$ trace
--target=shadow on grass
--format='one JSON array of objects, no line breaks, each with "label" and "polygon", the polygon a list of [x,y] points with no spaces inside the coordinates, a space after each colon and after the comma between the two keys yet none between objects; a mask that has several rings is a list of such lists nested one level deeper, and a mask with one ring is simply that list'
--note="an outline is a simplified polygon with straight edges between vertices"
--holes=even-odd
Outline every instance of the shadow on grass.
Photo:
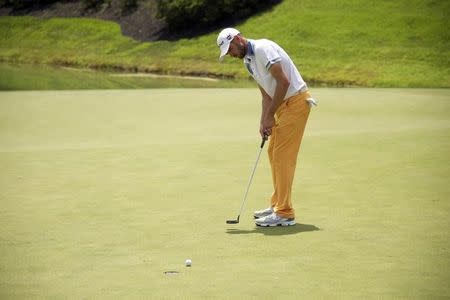
[{"label": "shadow on grass", "polygon": [[225,232],[228,234],[252,234],[257,233],[274,236],[277,235],[287,235],[296,234],[304,232],[318,231],[322,230],[314,225],[306,224],[295,224],[297,225],[284,227],[285,226],[271,227],[257,227],[252,230],[229,229]]}]

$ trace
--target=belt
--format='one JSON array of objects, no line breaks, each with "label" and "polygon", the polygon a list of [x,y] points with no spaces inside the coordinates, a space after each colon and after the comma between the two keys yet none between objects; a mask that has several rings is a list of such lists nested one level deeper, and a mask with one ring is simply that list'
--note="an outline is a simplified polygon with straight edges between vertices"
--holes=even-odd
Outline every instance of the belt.
[{"label": "belt", "polygon": [[[311,97],[308,97],[306,100],[308,103],[310,107],[317,106],[318,106],[318,101]],[[308,91],[308,87],[306,85],[303,87],[293,95],[288,98],[288,99],[301,93],[307,92]],[[287,101],[287,99],[284,100]]]}]

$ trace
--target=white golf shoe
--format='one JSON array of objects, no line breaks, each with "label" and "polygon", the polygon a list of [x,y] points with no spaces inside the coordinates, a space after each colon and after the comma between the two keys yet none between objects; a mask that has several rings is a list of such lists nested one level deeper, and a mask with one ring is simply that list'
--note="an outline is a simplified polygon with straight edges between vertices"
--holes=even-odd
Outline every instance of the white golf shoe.
[{"label": "white golf shoe", "polygon": [[272,207],[267,208],[262,210],[256,211],[254,213],[254,218],[257,219],[267,216],[273,213],[274,212]]},{"label": "white golf shoe", "polygon": [[273,213],[264,217],[255,220],[255,224],[258,226],[262,226],[264,227],[271,226],[269,227],[278,226],[290,226],[295,225],[295,219],[293,218],[284,218],[280,217],[275,213],[273,211]]}]

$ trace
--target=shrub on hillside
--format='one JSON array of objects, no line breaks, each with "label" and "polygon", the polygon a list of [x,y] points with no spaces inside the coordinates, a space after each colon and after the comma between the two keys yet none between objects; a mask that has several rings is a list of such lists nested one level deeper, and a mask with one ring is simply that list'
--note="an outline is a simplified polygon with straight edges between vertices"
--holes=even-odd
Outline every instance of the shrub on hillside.
[{"label": "shrub on hillside", "polygon": [[137,8],[137,0],[119,0],[119,5],[122,15],[128,14]]},{"label": "shrub on hillside", "polygon": [[100,7],[104,2],[104,0],[84,0],[80,1],[82,2],[84,10],[89,10],[91,9],[96,10],[100,8]]},{"label": "shrub on hillside", "polygon": [[158,5],[158,16],[165,18],[168,25],[171,30],[183,29],[187,28],[207,26],[220,23],[228,20],[230,21],[242,19],[249,16],[255,12],[273,5],[274,4],[280,2],[280,0],[156,0]]}]

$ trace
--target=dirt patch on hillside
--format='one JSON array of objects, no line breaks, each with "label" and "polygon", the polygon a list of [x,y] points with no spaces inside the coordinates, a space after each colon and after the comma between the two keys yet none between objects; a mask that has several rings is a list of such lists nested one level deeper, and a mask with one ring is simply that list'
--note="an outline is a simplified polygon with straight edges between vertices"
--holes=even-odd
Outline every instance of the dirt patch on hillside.
[{"label": "dirt patch on hillside", "polygon": [[[176,40],[183,38],[190,38],[216,31],[224,27],[233,27],[245,19],[233,18],[229,19],[225,22],[220,22],[212,25],[200,27],[196,26],[190,26],[174,32],[169,30],[167,24],[164,19],[158,18],[158,9],[156,0],[140,0],[136,9],[126,14],[121,12],[119,0],[113,0],[107,1],[101,7],[96,10],[85,10],[81,1],[71,0],[67,0],[46,5],[38,4],[26,9],[14,10],[11,8],[0,8],[0,16],[31,16],[43,18],[61,17],[62,18],[93,18],[106,20],[115,22],[119,24],[123,35],[131,37],[139,41]],[[260,10],[253,13],[257,14],[267,10],[281,2],[281,0],[271,0],[269,4],[262,5]]]}]

